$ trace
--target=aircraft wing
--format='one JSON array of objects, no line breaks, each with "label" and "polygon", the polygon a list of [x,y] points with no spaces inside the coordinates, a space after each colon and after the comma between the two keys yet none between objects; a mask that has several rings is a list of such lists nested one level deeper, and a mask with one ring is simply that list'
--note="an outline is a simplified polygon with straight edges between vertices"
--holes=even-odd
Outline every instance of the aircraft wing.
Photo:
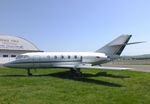
[{"label": "aircraft wing", "polygon": [[124,70],[133,69],[131,68],[117,67],[106,67],[98,66],[84,65],[59,65],[56,67],[65,68],[75,68],[88,69],[98,69],[111,70]]},{"label": "aircraft wing", "polygon": [[128,68],[118,67],[108,67],[96,66],[82,66],[79,68],[85,68],[98,69],[111,70],[127,70],[132,68]]}]

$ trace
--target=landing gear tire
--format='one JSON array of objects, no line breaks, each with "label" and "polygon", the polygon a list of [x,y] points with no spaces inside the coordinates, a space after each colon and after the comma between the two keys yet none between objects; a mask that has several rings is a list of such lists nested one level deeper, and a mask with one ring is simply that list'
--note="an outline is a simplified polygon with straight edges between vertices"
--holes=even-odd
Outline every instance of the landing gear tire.
[{"label": "landing gear tire", "polygon": [[79,78],[83,77],[82,73],[79,68],[77,69],[70,68],[72,69],[70,69],[71,75],[71,77],[75,78]]}]

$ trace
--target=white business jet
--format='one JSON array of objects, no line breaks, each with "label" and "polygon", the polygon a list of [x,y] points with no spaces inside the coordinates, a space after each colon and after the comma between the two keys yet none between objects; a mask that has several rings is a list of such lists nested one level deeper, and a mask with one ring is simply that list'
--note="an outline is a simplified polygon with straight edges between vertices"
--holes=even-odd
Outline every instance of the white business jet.
[{"label": "white business jet", "polygon": [[124,49],[126,45],[141,43],[141,42],[128,43],[132,35],[122,35],[117,38],[100,49],[94,52],[35,52],[22,54],[18,56],[17,56],[15,60],[4,64],[5,67],[13,68],[17,68],[26,69],[29,76],[33,75],[32,74],[30,71],[30,69],[43,68],[68,68],[72,70],[70,71],[77,75],[81,75],[80,69],[88,68],[91,69],[105,69],[120,70],[129,69],[127,68],[109,67],[102,67],[101,64],[108,62],[117,58],[119,58],[120,55]]}]

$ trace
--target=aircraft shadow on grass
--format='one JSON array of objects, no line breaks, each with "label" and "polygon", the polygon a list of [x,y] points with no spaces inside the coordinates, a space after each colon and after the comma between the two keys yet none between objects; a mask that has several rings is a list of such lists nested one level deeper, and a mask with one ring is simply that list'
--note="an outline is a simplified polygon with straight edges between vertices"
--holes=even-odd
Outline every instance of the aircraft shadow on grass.
[{"label": "aircraft shadow on grass", "polygon": [[[81,82],[94,84],[106,86],[111,87],[123,87],[122,85],[110,82],[103,81],[89,78],[92,77],[96,77],[101,76],[115,78],[131,78],[128,76],[120,76],[109,74],[108,74],[105,72],[100,72],[96,74],[83,73],[83,76],[81,77],[72,77],[71,73],[69,72],[71,71],[67,71],[63,72],[60,72],[48,74],[37,75],[29,76],[31,77],[54,77],[59,78],[72,80],[76,81],[80,81]],[[0,77],[29,77],[25,75],[24,75],[0,75]]]}]

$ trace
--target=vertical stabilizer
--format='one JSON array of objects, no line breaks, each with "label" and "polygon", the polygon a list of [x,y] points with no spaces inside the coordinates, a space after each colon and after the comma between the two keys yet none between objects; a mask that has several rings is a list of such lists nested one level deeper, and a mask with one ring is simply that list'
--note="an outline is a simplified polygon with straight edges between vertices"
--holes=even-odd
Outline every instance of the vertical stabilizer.
[{"label": "vertical stabilizer", "polygon": [[121,55],[121,54],[128,42],[132,36],[133,35],[122,35],[120,36],[106,45],[100,49],[95,52],[98,52],[105,53],[105,54],[110,56],[117,55]]}]

